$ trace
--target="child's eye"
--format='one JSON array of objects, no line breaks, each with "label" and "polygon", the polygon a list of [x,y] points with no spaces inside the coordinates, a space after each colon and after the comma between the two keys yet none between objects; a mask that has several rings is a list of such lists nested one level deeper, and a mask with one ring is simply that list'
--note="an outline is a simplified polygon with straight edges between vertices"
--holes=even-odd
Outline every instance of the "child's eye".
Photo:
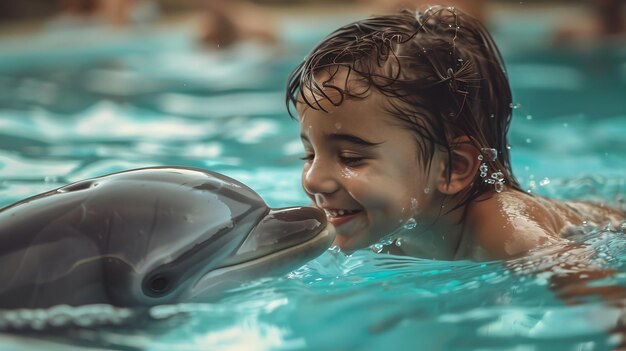
[{"label": "child's eye", "polygon": [[314,158],[314,154],[309,154],[302,157],[299,157],[299,159],[306,161],[312,161]]},{"label": "child's eye", "polygon": [[364,160],[365,160],[365,157],[349,156],[340,156],[339,158],[342,163],[351,166],[355,166],[359,164]]}]

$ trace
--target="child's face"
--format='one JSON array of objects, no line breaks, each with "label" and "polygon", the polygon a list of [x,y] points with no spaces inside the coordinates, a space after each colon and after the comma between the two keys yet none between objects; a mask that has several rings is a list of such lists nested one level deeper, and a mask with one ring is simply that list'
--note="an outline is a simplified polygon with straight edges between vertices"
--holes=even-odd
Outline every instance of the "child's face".
[{"label": "child's face", "polygon": [[376,92],[362,100],[347,99],[338,108],[325,101],[321,104],[328,112],[313,109],[301,103],[297,106],[299,114],[301,138],[305,149],[306,160],[302,171],[302,183],[304,189],[317,206],[325,210],[329,220],[337,229],[336,244],[344,250],[351,251],[374,244],[381,238],[404,225],[412,218],[416,220],[418,228],[432,223],[439,210],[434,199],[436,191],[436,177],[440,156],[436,154],[430,172],[426,173],[421,163],[415,133],[404,127],[395,118],[384,111],[382,104],[385,98]]}]

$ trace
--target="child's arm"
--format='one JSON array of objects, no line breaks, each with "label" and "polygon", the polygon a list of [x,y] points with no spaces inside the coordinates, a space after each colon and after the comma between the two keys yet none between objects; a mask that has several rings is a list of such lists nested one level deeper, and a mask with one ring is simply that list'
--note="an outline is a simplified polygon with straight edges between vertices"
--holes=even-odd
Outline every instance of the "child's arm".
[{"label": "child's arm", "polygon": [[[526,272],[522,269],[523,273],[535,275],[544,274],[548,276],[549,287],[558,298],[570,305],[580,304],[591,298],[600,299],[608,303],[617,302],[622,303],[621,299],[626,298],[626,287],[607,281],[620,272],[613,269],[604,267],[604,262],[596,258],[597,252],[593,247],[583,244],[571,242],[551,249],[547,252],[540,250],[526,257],[509,262],[508,268],[513,270],[520,265],[527,267]],[[598,284],[602,279],[607,279],[606,284]]]}]

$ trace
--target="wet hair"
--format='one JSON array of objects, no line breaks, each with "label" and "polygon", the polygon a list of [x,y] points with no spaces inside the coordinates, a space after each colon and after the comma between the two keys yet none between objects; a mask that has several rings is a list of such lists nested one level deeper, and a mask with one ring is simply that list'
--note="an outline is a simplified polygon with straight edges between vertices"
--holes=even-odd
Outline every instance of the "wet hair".
[{"label": "wet hair", "polygon": [[[478,20],[453,7],[434,6],[420,12],[404,10],[394,15],[376,16],[349,24],[331,33],[313,49],[289,76],[286,97],[289,114],[295,119],[291,106],[303,103],[311,108],[325,111],[321,101],[338,106],[346,99],[364,99],[374,90],[386,96],[384,110],[415,133],[423,166],[429,169],[437,146],[448,152],[447,180],[450,181],[452,165],[452,152],[456,138],[465,136],[480,151],[495,149],[498,157],[493,161],[486,153],[483,157],[489,168],[488,178],[494,172],[501,172],[506,186],[521,189],[512,172],[507,141],[507,133],[512,115],[512,96],[501,55],[490,34]],[[486,183],[477,173],[475,182],[463,193],[458,208],[494,189],[494,185]],[[340,72],[348,74],[337,78]]]}]

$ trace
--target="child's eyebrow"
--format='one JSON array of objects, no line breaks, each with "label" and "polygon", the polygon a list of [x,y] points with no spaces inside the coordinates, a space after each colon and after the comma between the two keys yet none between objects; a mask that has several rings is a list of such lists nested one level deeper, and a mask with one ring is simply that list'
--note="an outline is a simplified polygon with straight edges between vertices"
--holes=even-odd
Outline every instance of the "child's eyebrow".
[{"label": "child's eyebrow", "polygon": [[[325,137],[330,141],[342,141],[347,142],[361,146],[366,147],[373,147],[381,144],[384,142],[379,142],[377,143],[368,141],[356,136],[348,134],[332,134]],[[310,143],[310,142],[307,136],[302,133],[300,136],[302,140],[306,141],[306,142]]]}]

